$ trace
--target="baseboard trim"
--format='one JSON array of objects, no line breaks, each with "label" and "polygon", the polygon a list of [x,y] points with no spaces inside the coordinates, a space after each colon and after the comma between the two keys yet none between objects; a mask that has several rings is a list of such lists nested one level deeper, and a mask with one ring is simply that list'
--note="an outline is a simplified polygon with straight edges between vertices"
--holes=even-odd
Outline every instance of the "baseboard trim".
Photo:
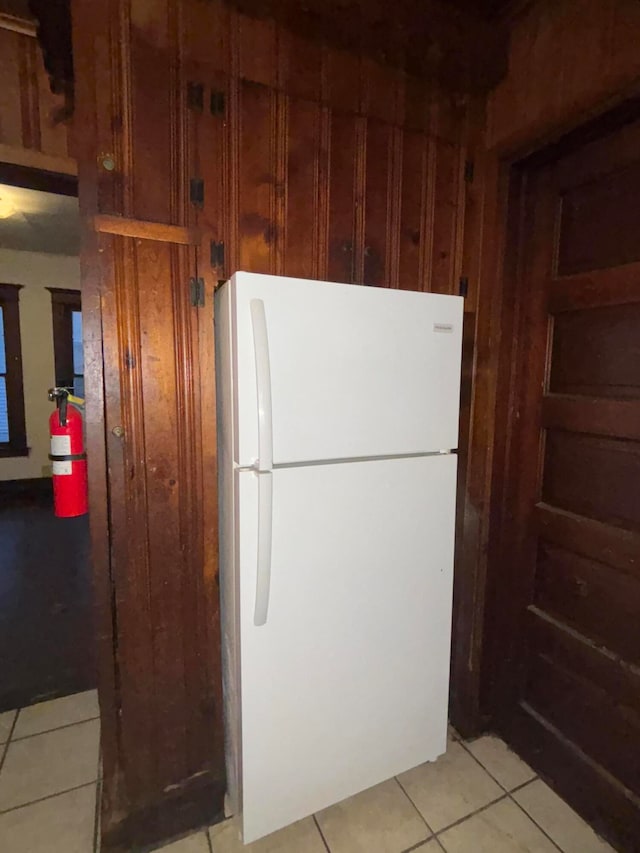
[{"label": "baseboard trim", "polygon": [[103,800],[102,807],[102,826],[101,853],[129,853],[133,850],[138,851],[150,850],[188,833],[223,820],[225,781],[214,778],[208,771],[190,778],[161,796],[159,800],[131,812],[116,824],[106,825],[108,804]]}]

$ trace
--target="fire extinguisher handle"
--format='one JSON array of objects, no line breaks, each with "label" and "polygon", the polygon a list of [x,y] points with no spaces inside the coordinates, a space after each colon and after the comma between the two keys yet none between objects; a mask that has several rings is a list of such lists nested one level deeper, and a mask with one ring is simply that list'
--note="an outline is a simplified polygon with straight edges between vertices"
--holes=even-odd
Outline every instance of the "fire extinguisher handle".
[{"label": "fire extinguisher handle", "polygon": [[48,397],[51,402],[55,401],[59,412],[59,421],[62,426],[66,426],[67,422],[67,411],[69,392],[66,388],[59,387],[55,387],[48,390]]}]

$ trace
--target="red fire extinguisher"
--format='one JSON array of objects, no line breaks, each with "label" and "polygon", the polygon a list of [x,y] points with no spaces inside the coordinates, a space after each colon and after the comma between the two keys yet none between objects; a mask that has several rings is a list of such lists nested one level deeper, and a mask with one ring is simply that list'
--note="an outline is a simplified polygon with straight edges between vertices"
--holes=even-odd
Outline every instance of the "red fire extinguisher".
[{"label": "red fire extinguisher", "polygon": [[51,447],[49,458],[52,462],[54,505],[54,516],[61,518],[76,517],[88,512],[87,474],[87,464],[83,438],[83,420],[80,411],[68,401],[69,393],[65,388],[51,388],[49,392],[49,399],[56,402],[57,408],[51,415],[49,420]]}]

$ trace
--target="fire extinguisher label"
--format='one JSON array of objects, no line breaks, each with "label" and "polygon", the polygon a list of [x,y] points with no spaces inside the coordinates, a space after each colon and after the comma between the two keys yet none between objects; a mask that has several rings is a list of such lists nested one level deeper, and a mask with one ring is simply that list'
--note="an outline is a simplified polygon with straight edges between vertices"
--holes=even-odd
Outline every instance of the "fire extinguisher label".
[{"label": "fire extinguisher label", "polygon": [[[71,437],[66,435],[53,435],[51,438],[51,456],[60,456],[71,455]],[[72,461],[52,461],[52,473],[57,476],[72,475]]]}]

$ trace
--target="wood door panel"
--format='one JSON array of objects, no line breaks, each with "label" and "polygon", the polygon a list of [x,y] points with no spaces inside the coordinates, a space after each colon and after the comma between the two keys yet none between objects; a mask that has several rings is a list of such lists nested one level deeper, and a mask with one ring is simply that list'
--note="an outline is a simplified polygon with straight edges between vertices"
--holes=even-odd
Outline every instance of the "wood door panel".
[{"label": "wood door panel", "polygon": [[640,163],[635,162],[622,169],[608,173],[586,183],[568,189],[562,197],[559,233],[558,266],[558,275],[568,275],[591,270],[614,267],[640,260],[640,218],[629,215],[629,211],[635,207],[640,193]]},{"label": "wood door panel", "polygon": [[635,664],[640,664],[640,631],[633,629],[638,618],[636,601],[640,593],[640,565],[635,576],[626,574],[604,564],[540,540],[539,544],[535,581],[534,602],[541,609],[593,640],[597,645],[606,647],[614,653]]},{"label": "wood door panel", "polygon": [[529,756],[538,771],[547,781],[553,780],[553,784],[592,825],[596,831],[610,840],[618,850],[635,853],[640,832],[640,801],[637,796],[596,762],[588,759],[585,753],[548,720],[524,701],[515,708],[506,726],[505,733],[509,741],[519,754]]},{"label": "wood door panel", "polygon": [[523,700],[560,731],[570,731],[572,742],[637,794],[640,790],[640,763],[629,760],[629,753],[634,751],[640,739],[640,717],[628,708],[619,706],[606,691],[600,689],[591,682],[542,655],[534,655],[528,664],[528,682]]},{"label": "wood door panel", "polygon": [[640,533],[613,526],[550,506],[539,502],[534,509],[535,532],[544,539],[574,552],[597,560],[635,575],[638,570],[638,554],[640,554]]},{"label": "wood door panel", "polygon": [[[625,150],[624,176],[614,160],[616,145],[612,145],[607,169],[604,142],[589,172],[586,154],[565,154],[563,160],[530,167],[522,184],[522,223],[514,346],[505,357],[505,388],[511,388],[506,416],[513,419],[505,434],[507,470],[501,530],[502,584],[496,595],[496,711],[506,737],[592,821],[627,849],[640,824],[640,672],[640,427],[640,242],[634,201],[640,186],[640,151]],[[571,162],[574,155],[581,162],[572,172]]]},{"label": "wood door panel", "polygon": [[635,304],[638,300],[638,290],[640,279],[640,264],[635,263],[607,270],[601,270],[560,279],[553,277],[547,285],[549,310],[553,315],[565,311],[572,311],[597,306]]},{"label": "wood door panel", "polygon": [[580,435],[558,430],[547,430],[542,491],[542,501],[569,511],[615,525],[640,530],[640,501],[638,497],[638,485],[640,481],[640,447],[638,443],[607,437]]},{"label": "wood door panel", "polygon": [[612,699],[626,713],[640,714],[640,673],[637,668],[630,667],[618,656],[614,656],[606,649],[593,643],[590,639],[532,604],[528,609],[524,627],[528,648],[535,649],[537,654],[554,661],[561,667],[591,682],[610,695]]},{"label": "wood door panel", "polygon": [[640,302],[629,305],[616,305],[559,313],[553,321],[551,367],[549,389],[553,393],[576,394],[587,393],[592,396],[640,397]]},{"label": "wood door panel", "polygon": [[551,395],[544,398],[542,406],[542,427],[560,429],[566,431],[640,440],[640,401],[605,399],[588,396],[573,397],[566,395]]}]

